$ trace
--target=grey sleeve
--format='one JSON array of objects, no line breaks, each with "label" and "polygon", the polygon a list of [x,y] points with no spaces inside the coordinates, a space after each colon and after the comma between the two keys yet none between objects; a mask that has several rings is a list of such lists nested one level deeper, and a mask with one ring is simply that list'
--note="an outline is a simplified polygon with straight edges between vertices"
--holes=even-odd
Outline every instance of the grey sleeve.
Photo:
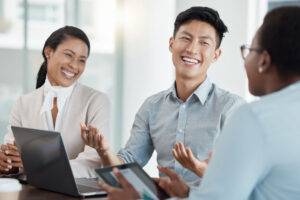
[{"label": "grey sleeve", "polygon": [[127,142],[126,146],[118,152],[118,156],[127,163],[130,162],[136,162],[142,166],[143,166],[148,162],[151,157],[154,150],[152,140],[150,136],[149,121],[149,115],[151,103],[150,102],[146,100],[139,110],[135,117],[135,119],[131,130],[131,134],[129,139]]}]

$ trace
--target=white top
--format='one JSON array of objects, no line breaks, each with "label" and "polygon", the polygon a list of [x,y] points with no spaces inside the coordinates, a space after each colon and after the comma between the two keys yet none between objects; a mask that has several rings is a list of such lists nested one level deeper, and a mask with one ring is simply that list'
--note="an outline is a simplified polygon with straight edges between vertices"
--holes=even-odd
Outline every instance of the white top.
[{"label": "white top", "polygon": [[[109,138],[109,134],[110,104],[108,98],[105,94],[83,85],[79,83],[76,83],[70,95],[63,96],[63,94],[58,94],[60,100],[58,100],[58,107],[60,107],[63,112],[58,119],[60,125],[55,129],[62,134],[61,135],[75,177],[95,177],[96,175],[93,169],[101,166],[100,159],[95,149],[85,145],[81,137],[80,130],[80,123],[82,122],[93,125],[103,132],[106,138]],[[41,87],[27,94],[21,96],[16,102],[12,109],[9,121],[8,132],[4,138],[4,142],[13,142],[14,138],[10,127],[11,125],[44,130],[50,130],[49,125],[50,119],[52,123],[51,115],[47,118],[46,113],[49,113],[52,107],[52,103],[48,101],[54,99],[49,97],[50,100],[46,100],[48,94],[47,83]],[[64,98],[66,103],[62,103]]]},{"label": "white top", "polygon": [[300,199],[300,119],[299,115],[300,107],[300,81],[277,92],[264,96],[260,100],[240,107],[229,120],[227,126],[225,126],[217,142],[216,147],[200,188],[191,190],[190,195],[190,199],[220,200],[218,199],[231,200],[261,200],[270,199],[274,200],[285,199]]},{"label": "white top", "polygon": [[[65,114],[65,107],[67,107],[69,98],[73,90],[75,84],[77,84],[76,82],[70,86],[69,87],[53,86],[49,82],[48,78],[46,78],[44,86],[44,101],[41,110],[41,115],[45,115],[48,127],[48,130],[54,131],[59,131],[61,127],[62,120]],[[57,99],[57,103],[58,111],[55,124],[55,128],[54,125],[51,111],[53,107],[53,100],[55,96]]]}]

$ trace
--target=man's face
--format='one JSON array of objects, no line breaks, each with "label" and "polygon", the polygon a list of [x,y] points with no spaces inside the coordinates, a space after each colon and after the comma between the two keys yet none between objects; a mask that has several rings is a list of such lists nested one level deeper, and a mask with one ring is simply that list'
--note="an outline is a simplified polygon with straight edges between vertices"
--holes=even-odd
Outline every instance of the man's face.
[{"label": "man's face", "polygon": [[197,20],[193,20],[180,26],[179,30],[174,37],[170,38],[169,44],[169,48],[172,54],[173,63],[176,69],[176,79],[181,78],[181,79],[196,80],[204,80],[206,76],[208,67],[210,66],[210,64],[217,60],[221,52],[219,48],[216,49],[217,43],[217,36],[214,27],[207,23]]}]

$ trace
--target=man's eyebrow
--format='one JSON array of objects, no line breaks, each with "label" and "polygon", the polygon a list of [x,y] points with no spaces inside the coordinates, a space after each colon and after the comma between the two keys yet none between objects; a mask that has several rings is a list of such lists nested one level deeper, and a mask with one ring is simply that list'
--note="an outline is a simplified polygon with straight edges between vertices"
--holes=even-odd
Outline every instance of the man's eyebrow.
[{"label": "man's eyebrow", "polygon": [[181,34],[184,34],[189,36],[192,37],[192,33],[191,35],[190,33],[186,31],[182,31]]},{"label": "man's eyebrow", "polygon": [[206,39],[213,40],[213,38],[212,37],[208,35],[203,35],[205,36],[199,36],[199,39]]},{"label": "man's eyebrow", "polygon": [[[200,39],[207,39],[212,40],[214,39],[210,36],[208,35],[205,35],[197,37]],[[193,37],[193,35],[186,31],[182,31],[181,34],[187,35],[191,37]]]}]

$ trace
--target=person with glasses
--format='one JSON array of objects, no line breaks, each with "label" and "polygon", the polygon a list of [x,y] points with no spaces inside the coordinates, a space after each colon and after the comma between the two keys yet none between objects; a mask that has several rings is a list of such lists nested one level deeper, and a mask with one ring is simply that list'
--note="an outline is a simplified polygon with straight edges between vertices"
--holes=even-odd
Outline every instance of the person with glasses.
[{"label": "person with glasses", "polygon": [[240,47],[242,58],[245,60],[248,55],[251,51],[255,51],[259,53],[263,52],[263,49],[259,48],[253,48],[248,45],[243,45]]},{"label": "person with glasses", "polygon": [[[244,102],[241,98],[222,89],[221,89],[211,82],[207,76],[208,68],[221,56],[221,50],[220,46],[225,32],[227,32],[227,28],[221,19],[217,11],[207,7],[192,7],[180,13],[175,20],[173,36],[169,39],[169,49],[172,55],[172,59],[175,69],[175,80],[172,86],[168,89],[152,96],[146,99],[136,115],[131,132],[130,137],[125,147],[120,150],[117,155],[110,151],[109,146],[105,141],[105,137],[99,136],[97,130],[90,128],[88,129],[83,125],[82,133],[84,141],[89,145],[97,149],[104,165],[114,165],[123,163],[136,162],[142,166],[146,165],[151,157],[153,152],[157,151],[157,161],[159,165],[172,168],[178,173],[191,185],[199,185],[208,163],[210,153],[213,149],[215,141],[224,125],[235,108]],[[86,135],[92,135],[92,140]]]},{"label": "person with glasses", "polygon": [[65,26],[53,32],[45,42],[42,53],[44,60],[37,75],[36,89],[29,93],[21,96],[16,102],[12,109],[9,121],[8,132],[5,136],[0,152],[0,174],[11,174],[21,172],[23,167],[18,149],[14,143],[14,139],[10,126],[16,126],[54,131],[60,132],[75,177],[95,177],[94,167],[100,165],[98,153],[92,148],[85,145],[81,138],[80,131],[80,122],[92,124],[103,130],[109,131],[109,101],[107,96],[103,93],[81,84],[78,81],[85,69],[90,52],[90,43],[88,37],[81,29],[71,26]]},{"label": "person with glasses", "polygon": [[[160,178],[159,185],[163,188],[172,196],[191,199],[216,200],[222,199],[229,200],[239,200],[243,199],[260,200],[270,199],[274,200],[285,199],[300,199],[300,119],[299,115],[300,105],[300,7],[282,7],[270,11],[265,17],[263,23],[255,34],[250,47],[245,45],[241,46],[242,55],[245,60],[245,68],[247,73],[249,90],[253,95],[261,97],[259,100],[242,106],[234,113],[225,126],[218,140],[209,165],[199,188],[191,188],[171,169],[159,167],[160,171],[169,177]],[[120,173],[115,170],[115,174],[122,186],[122,189],[112,187],[102,183],[102,187],[108,192],[111,199],[119,199],[123,193],[135,200],[138,195],[134,189]]]}]

